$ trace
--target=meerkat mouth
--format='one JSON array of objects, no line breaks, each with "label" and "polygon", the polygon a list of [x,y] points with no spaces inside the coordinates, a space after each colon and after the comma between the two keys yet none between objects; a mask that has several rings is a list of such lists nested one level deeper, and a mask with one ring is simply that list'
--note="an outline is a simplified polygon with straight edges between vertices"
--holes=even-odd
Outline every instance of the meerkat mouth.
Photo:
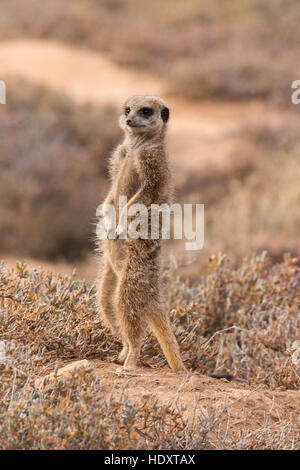
[{"label": "meerkat mouth", "polygon": [[129,127],[137,128],[146,127],[145,125],[139,125],[131,123],[129,124],[127,123],[126,125]]}]

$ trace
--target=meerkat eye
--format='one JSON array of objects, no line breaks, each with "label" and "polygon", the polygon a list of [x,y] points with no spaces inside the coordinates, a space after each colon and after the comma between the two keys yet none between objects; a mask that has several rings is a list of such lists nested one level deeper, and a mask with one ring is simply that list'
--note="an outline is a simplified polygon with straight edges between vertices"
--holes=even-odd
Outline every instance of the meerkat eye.
[{"label": "meerkat eye", "polygon": [[141,108],[139,112],[140,112],[140,114],[146,117],[150,117],[153,113],[153,109],[152,109],[148,107],[144,107],[142,108]]},{"label": "meerkat eye", "polygon": [[130,112],[130,107],[126,107],[125,110],[125,115],[128,115]]}]

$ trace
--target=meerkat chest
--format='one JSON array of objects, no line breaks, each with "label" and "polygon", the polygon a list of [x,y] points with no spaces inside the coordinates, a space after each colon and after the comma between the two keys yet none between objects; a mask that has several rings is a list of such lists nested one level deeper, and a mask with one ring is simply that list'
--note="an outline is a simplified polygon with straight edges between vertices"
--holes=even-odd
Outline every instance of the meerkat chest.
[{"label": "meerkat chest", "polygon": [[140,178],[136,168],[135,160],[133,155],[128,154],[125,158],[119,170],[115,188],[115,203],[117,199],[118,201],[119,196],[125,196],[129,199],[136,193],[139,188],[141,184]]}]

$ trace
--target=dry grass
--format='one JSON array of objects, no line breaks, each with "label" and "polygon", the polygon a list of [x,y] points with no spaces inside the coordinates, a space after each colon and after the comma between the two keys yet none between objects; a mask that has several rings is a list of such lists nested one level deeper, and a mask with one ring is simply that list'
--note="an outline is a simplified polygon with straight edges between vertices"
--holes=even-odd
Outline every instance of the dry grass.
[{"label": "dry grass", "polygon": [[192,0],[183,3],[179,0],[162,2],[155,0],[146,5],[136,0],[130,0],[126,3],[118,1],[77,0],[74,4],[67,4],[58,0],[46,0],[42,3],[37,0],[23,0],[21,4],[18,0],[2,0],[0,8],[0,38],[27,37],[53,38],[104,51],[121,64],[146,69],[169,79],[175,92],[192,99],[230,99],[235,100],[261,98],[286,105],[290,104],[290,83],[297,78],[300,7],[298,0],[265,0],[261,1],[239,0],[213,0],[209,2]]},{"label": "dry grass", "polygon": [[[99,380],[87,370],[77,370],[67,377],[55,381],[42,391],[34,388],[34,379],[65,359],[99,356],[103,359],[113,359],[119,346],[103,326],[95,310],[94,288],[83,281],[34,270],[29,273],[25,265],[19,263],[14,270],[8,270],[2,264],[0,279],[0,338],[7,341],[7,362],[1,365],[1,401],[0,448],[37,449],[136,449],[140,448],[161,449],[213,449],[297,448],[297,426],[286,418],[275,423],[266,416],[264,422],[254,430],[247,429],[247,420],[238,438],[233,438],[224,425],[224,420],[229,412],[227,406],[209,409],[192,422],[182,418],[182,411],[166,405],[162,406],[151,399],[132,402],[127,398],[126,386],[120,395],[104,393]],[[291,359],[291,345],[299,334],[299,293],[300,271],[296,260],[288,259],[282,264],[272,266],[264,255],[246,262],[237,270],[229,269],[223,255],[212,259],[212,274],[203,279],[199,285],[192,287],[173,279],[169,268],[165,269],[167,304],[186,365],[191,369],[206,373],[227,371],[254,384],[293,389],[299,388],[299,377]],[[165,363],[156,341],[148,334],[142,354],[144,366],[157,367]]]},{"label": "dry grass", "polygon": [[300,245],[297,235],[300,230],[300,214],[299,210],[300,192],[298,181],[300,177],[299,148],[295,148],[291,153],[274,153],[270,155],[264,153],[255,161],[256,168],[243,180],[232,180],[227,194],[213,206],[208,207],[206,214],[206,222],[207,226],[206,239],[211,246],[218,247],[231,254],[231,260],[237,260],[253,251],[268,249],[274,260],[281,260],[284,254],[288,252],[295,256],[300,256]]},{"label": "dry grass", "polygon": [[[21,351],[18,349],[10,354],[1,386],[3,397],[0,403],[0,408],[2,419],[0,425],[0,449],[78,450],[97,449],[156,449],[173,450],[196,449],[200,450],[223,449],[299,449],[298,430],[297,425],[287,419],[282,419],[276,423],[266,414],[262,425],[250,430],[247,426],[247,418],[241,419],[244,423],[243,429],[235,439],[228,431],[228,425],[230,421],[230,406],[208,407],[205,413],[200,413],[195,420],[182,419],[182,409],[167,405],[161,405],[153,399],[131,401],[128,397],[126,385],[118,396],[114,393],[103,393],[100,380],[94,377],[92,373],[83,369],[78,369],[69,377],[57,380],[42,392],[33,387],[32,365],[36,358],[28,352],[24,361],[24,349],[21,364],[19,355]],[[199,403],[195,403],[196,410]]]},{"label": "dry grass", "polygon": [[[32,383],[32,375],[30,369],[30,361],[34,361],[34,356],[27,355],[27,364],[23,362],[21,373],[18,359],[10,357],[8,369],[15,375],[12,389],[8,371],[2,386],[4,397],[1,403],[0,445],[1,449],[122,449],[156,448],[160,446],[162,441],[166,448],[171,448],[175,443],[176,437],[182,433],[186,425],[180,417],[180,413],[166,407],[162,408],[154,401],[149,402],[131,403],[126,395],[126,387],[119,399],[112,394],[109,396],[101,391],[101,381],[84,370],[77,370],[71,377],[58,381],[42,393],[30,387]],[[18,363],[18,370],[14,367]]]},{"label": "dry grass", "polygon": [[[293,389],[298,387],[298,377],[291,361],[289,353],[292,344],[299,335],[299,289],[300,271],[296,260],[288,258],[284,263],[272,266],[265,254],[244,262],[237,270],[231,269],[223,255],[211,259],[212,274],[207,276],[197,285],[189,287],[187,283],[171,279],[171,271],[166,268],[165,273],[167,296],[167,304],[186,365],[193,370],[205,373],[225,371],[248,381],[272,387],[282,386]],[[24,264],[18,264],[16,270],[8,271],[2,266],[0,281],[0,294],[2,301],[0,333],[3,340],[15,340],[30,347],[34,354],[38,355],[42,365],[57,359],[81,358],[98,356],[105,360],[113,358],[120,346],[102,324],[96,311],[94,287],[86,282],[35,270],[28,272]],[[165,363],[159,347],[152,335],[148,335],[142,351],[143,365],[155,367]]]},{"label": "dry grass", "polygon": [[96,207],[103,198],[107,190],[106,168],[108,155],[119,138],[116,114],[112,108],[96,108],[91,105],[77,106],[64,96],[30,84],[21,80],[14,80],[7,78],[7,84],[10,90],[10,97],[6,106],[2,106],[0,112],[1,165],[0,182],[0,228],[1,234],[0,251],[51,259],[61,257],[71,259],[83,257],[92,245],[94,229],[92,223],[95,219]]},{"label": "dry grass", "polygon": [[223,168],[215,168],[212,164],[199,173],[195,172],[187,184],[182,186],[176,194],[180,202],[205,203],[205,240],[204,249],[196,255],[200,263],[184,270],[186,278],[199,278],[200,264],[202,273],[212,252],[227,252],[234,266],[238,265],[245,256],[251,256],[251,253],[267,250],[273,261],[281,262],[286,252],[297,258],[300,254],[300,246],[298,234],[300,230],[300,214],[299,209],[300,193],[298,181],[300,177],[299,168],[300,149],[298,143],[300,121],[296,118],[288,122],[283,115],[279,118],[274,116],[265,122],[255,122],[251,119],[245,121],[238,133],[238,139]]}]

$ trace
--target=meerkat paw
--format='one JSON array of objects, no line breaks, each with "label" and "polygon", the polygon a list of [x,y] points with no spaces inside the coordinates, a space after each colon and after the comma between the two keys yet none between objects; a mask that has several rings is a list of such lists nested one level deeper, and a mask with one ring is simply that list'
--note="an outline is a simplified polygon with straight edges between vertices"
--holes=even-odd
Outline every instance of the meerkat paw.
[{"label": "meerkat paw", "polygon": [[124,373],[136,370],[136,367],[130,366],[120,366],[122,367],[118,367],[116,370],[117,373]]},{"label": "meerkat paw", "polygon": [[127,228],[119,225],[116,230],[115,235],[115,239],[126,239],[127,237]]},{"label": "meerkat paw", "polygon": [[128,353],[128,347],[124,347],[121,351],[119,355],[118,354],[117,362],[121,364],[123,364],[125,361],[127,357]]},{"label": "meerkat paw", "polygon": [[117,236],[114,228],[108,228],[106,231],[106,236],[108,239],[115,240],[117,239]]}]

